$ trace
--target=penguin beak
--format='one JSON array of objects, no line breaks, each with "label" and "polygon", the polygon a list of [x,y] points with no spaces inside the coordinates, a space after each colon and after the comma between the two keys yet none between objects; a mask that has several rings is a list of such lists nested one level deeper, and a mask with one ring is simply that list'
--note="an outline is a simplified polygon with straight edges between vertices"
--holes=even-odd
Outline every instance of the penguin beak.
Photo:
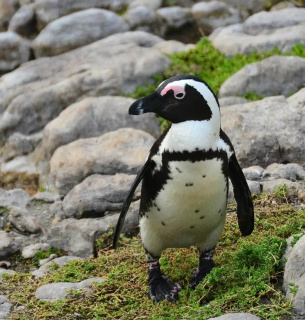
[{"label": "penguin beak", "polygon": [[157,92],[153,92],[153,93],[143,98],[137,100],[130,106],[129,110],[129,114],[134,115],[140,115],[144,113],[153,112],[158,113],[163,104],[162,97]]}]

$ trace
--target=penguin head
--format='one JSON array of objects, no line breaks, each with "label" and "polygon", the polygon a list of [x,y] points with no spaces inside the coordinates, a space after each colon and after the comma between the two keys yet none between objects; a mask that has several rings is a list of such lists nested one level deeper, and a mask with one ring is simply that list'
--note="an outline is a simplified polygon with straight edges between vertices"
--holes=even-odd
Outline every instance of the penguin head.
[{"label": "penguin head", "polygon": [[167,120],[171,121],[173,123],[178,123],[191,120],[204,121],[204,120],[208,121],[215,117],[220,120],[219,102],[211,89],[204,81],[197,77],[189,75],[178,75],[170,78],[162,82],[155,91],[151,94],[134,102],[129,109],[129,114],[138,115],[149,112],[153,112]]}]

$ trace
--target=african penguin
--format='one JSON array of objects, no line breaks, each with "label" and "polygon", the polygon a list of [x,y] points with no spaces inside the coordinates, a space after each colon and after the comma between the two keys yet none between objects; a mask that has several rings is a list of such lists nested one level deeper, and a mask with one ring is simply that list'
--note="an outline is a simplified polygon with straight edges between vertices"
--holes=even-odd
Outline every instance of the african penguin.
[{"label": "african penguin", "polygon": [[140,232],[143,245],[146,252],[148,267],[149,297],[155,301],[167,300],[176,301],[181,288],[179,284],[172,283],[160,270],[159,259],[163,250],[167,248],[196,246],[199,250],[199,266],[189,287],[195,288],[199,283],[213,268],[213,252],[224,228],[228,193],[228,177],[232,181],[237,207],[238,224],[242,234],[247,235],[252,233],[254,226],[254,215],[252,199],[247,183],[234,153],[234,149],[229,139],[220,127],[220,110],[218,101],[212,90],[204,81],[197,77],[188,75],[179,75],[163,81],[153,93],[136,101],[130,106],[129,113],[133,115],[138,115],[149,112],[154,112],[172,123],[168,129],[158,138],[152,147],[145,163],[135,180],[123,207],[114,235],[113,245],[116,249],[120,232],[134,192],[142,179],[142,185],[139,218]]}]

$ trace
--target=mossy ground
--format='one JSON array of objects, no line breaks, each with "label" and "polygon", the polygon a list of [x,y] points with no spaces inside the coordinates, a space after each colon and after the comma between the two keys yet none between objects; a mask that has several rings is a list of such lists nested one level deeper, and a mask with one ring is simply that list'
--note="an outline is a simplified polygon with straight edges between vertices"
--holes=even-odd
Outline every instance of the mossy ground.
[{"label": "mossy ground", "polygon": [[[165,252],[161,260],[162,270],[174,281],[183,285],[178,303],[163,302],[156,304],[148,299],[147,270],[144,251],[138,237],[130,239],[123,238],[117,251],[110,249],[111,240],[108,234],[99,239],[99,257],[80,261],[73,261],[60,269],[54,268],[55,273],[47,275],[38,281],[29,274],[18,274],[0,281],[0,291],[7,296],[15,306],[26,306],[11,314],[11,319],[202,319],[200,320],[230,312],[249,312],[265,319],[289,319],[291,312],[291,301],[286,300],[281,290],[283,272],[281,258],[286,246],[286,238],[293,234],[297,234],[305,231],[305,210],[298,209],[287,200],[281,191],[273,194],[263,195],[254,199],[256,216],[255,221],[255,230],[250,237],[242,237],[238,229],[235,212],[229,213],[224,232],[217,246],[215,257],[216,266],[210,275],[193,291],[187,287],[198,261],[198,254],[195,248],[185,249],[170,249]],[[77,282],[92,277],[105,277],[105,283],[94,285],[94,295],[88,296],[83,292],[74,292],[70,299],[53,302],[38,301],[35,297],[35,291],[43,284],[62,281]],[[228,205],[229,211],[234,211],[235,205]]]}]

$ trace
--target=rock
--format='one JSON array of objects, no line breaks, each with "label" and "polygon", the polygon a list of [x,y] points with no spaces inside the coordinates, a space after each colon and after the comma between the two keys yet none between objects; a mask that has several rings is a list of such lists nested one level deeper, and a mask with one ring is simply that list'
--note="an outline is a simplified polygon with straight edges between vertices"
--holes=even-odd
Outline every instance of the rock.
[{"label": "rock", "polygon": [[305,189],[302,189],[298,191],[298,199],[303,203],[305,203]]},{"label": "rock", "polygon": [[173,40],[169,40],[167,41],[161,42],[155,45],[153,48],[158,51],[162,53],[172,54],[193,49],[196,46],[192,44],[185,44],[179,41]]},{"label": "rock", "polygon": [[208,320],[261,320],[258,317],[247,313],[230,313],[228,314],[213,318],[209,318]]},{"label": "rock", "polygon": [[162,3],[162,0],[133,0],[129,5],[129,9],[135,8],[140,6],[144,6],[148,7],[153,10],[156,10],[161,7]]},{"label": "rock", "polygon": [[62,202],[63,201],[57,201],[55,202],[51,205],[49,209],[53,216],[54,217],[57,219],[62,220],[62,219],[65,215],[63,211]]},{"label": "rock", "polygon": [[41,141],[42,139],[42,132],[38,132],[34,134],[30,135],[25,135],[21,133],[17,132],[15,132],[10,136],[5,145],[1,150],[1,154],[4,160],[7,161],[12,159],[18,156],[25,155],[26,155],[32,152]]},{"label": "rock", "polygon": [[192,22],[193,21],[191,11],[189,8],[183,8],[175,6],[171,6],[173,7],[167,7],[158,9],[156,12],[156,16],[158,24],[158,31],[161,36],[166,36],[167,32],[173,30],[182,28],[187,24]]},{"label": "rock", "polygon": [[279,1],[277,0],[270,0],[272,1],[266,0],[253,0],[249,1],[239,0],[225,0],[226,3],[233,7],[238,9],[241,13],[247,12],[248,14],[252,14],[256,12],[263,11],[267,4],[269,6]]},{"label": "rock", "polygon": [[136,116],[127,115],[129,107],[134,101],[134,99],[122,97],[115,97],[107,96],[105,97],[94,97],[86,98],[68,107],[55,119],[46,126],[43,133],[43,137],[40,152],[44,159],[50,159],[55,150],[60,146],[64,145],[81,138],[96,137],[113,130],[125,127],[130,127],[146,131],[154,136],[158,136],[160,131],[158,121],[153,113],[142,119]]},{"label": "rock", "polygon": [[[69,255],[79,256],[77,257],[87,258],[94,255],[96,242],[97,238],[108,231],[116,225],[119,213],[108,215],[102,218],[88,219],[83,219],[79,220],[71,218],[63,220],[53,224],[49,234],[49,241],[52,247],[67,251]],[[126,218],[122,232],[128,235],[135,235],[138,231],[138,221],[139,201],[132,203]]]},{"label": "rock", "polygon": [[5,138],[16,131],[25,134],[30,134],[40,130],[64,109],[73,103],[87,96],[114,95],[119,95],[133,92],[138,86],[154,81],[154,75],[163,72],[164,68],[170,65],[170,61],[168,57],[150,48],[157,43],[163,41],[161,38],[141,31],[134,31],[110,36],[86,46],[52,58],[37,59],[26,64],[21,68],[3,76],[0,83],[0,131]]},{"label": "rock", "polygon": [[304,86],[305,80],[305,59],[299,57],[291,56],[287,57],[283,56],[272,56],[260,62],[249,64],[244,67],[229,78],[223,83],[219,91],[219,97],[244,95],[248,92],[253,92],[260,95],[284,95],[286,96],[297,91]]},{"label": "rock", "polygon": [[38,251],[47,251],[51,248],[49,244],[41,243],[35,243],[37,244],[32,244],[27,246],[23,248],[22,253],[23,258],[26,259],[33,258]]},{"label": "rock", "polygon": [[[290,51],[295,45],[301,43],[304,47],[305,43],[305,24],[301,24],[299,25],[286,27],[273,30],[266,34],[254,35],[249,35],[241,32],[229,32],[228,29],[225,31],[217,30],[216,34],[210,36],[210,38],[214,47],[223,53],[228,57],[231,57],[239,53],[242,54],[249,54],[254,51],[263,52],[274,49],[276,47],[283,53]],[[240,27],[237,29],[240,31]]]},{"label": "rock", "polygon": [[305,23],[305,8],[288,8],[278,11],[273,11],[271,12],[263,11],[255,14],[246,19],[244,23],[244,30],[247,34],[256,35],[265,31],[269,31],[275,29],[291,26],[303,23]]},{"label": "rock", "polygon": [[40,201],[49,203],[53,203],[60,200],[60,196],[56,193],[52,192],[37,192],[31,199],[31,201]]},{"label": "rock", "polygon": [[60,18],[52,22],[43,29],[35,40],[33,41],[32,46],[36,58],[48,56],[54,56],[88,44],[116,33],[127,31],[129,29],[121,17],[111,11],[100,9],[96,9],[92,8],[71,14]]},{"label": "rock", "polygon": [[285,179],[276,179],[274,180],[266,181],[262,182],[262,191],[266,193],[266,192],[270,192],[275,191],[281,186],[284,185],[288,188],[287,193],[287,197],[290,198],[294,198],[297,196],[298,192],[298,190],[304,189],[304,187],[305,185],[299,182],[293,182],[289,180]]},{"label": "rock", "polygon": [[236,155],[239,160],[242,167],[248,167],[254,165],[258,165],[264,167],[272,163],[290,162],[303,163],[305,159],[304,151],[305,147],[305,141],[303,138],[305,134],[305,128],[303,124],[303,109],[297,104],[288,104],[287,100],[282,96],[270,97],[257,101],[248,103],[243,105],[231,106],[221,109],[222,121],[222,128],[230,138],[235,148]]},{"label": "rock", "polygon": [[29,60],[30,56],[30,43],[28,40],[24,39],[17,34],[13,32],[0,32],[0,74],[8,72],[14,69],[23,63]]},{"label": "rock", "polygon": [[292,181],[303,180],[304,180],[305,183],[305,170],[300,165],[293,163],[283,164],[279,164],[275,163],[270,165],[264,170],[263,176],[264,180],[285,179]]},{"label": "rock", "polygon": [[125,20],[128,24],[132,30],[139,30],[148,31],[153,28],[153,24],[155,23],[156,19],[156,15],[154,10],[146,6],[139,6],[132,9],[128,10],[124,17]]},{"label": "rock", "polygon": [[56,254],[52,254],[47,258],[39,260],[39,266],[42,266],[53,260],[58,257]]},{"label": "rock", "polygon": [[2,268],[7,269],[11,267],[11,263],[8,261],[0,261],[0,268]]},{"label": "rock", "polygon": [[78,283],[65,282],[61,282],[48,284],[42,286],[37,289],[35,295],[36,299],[52,301],[60,299],[66,299],[70,297],[70,294],[66,291],[71,290],[81,290],[89,295],[92,290],[90,290],[90,286],[94,283],[99,283],[99,284],[103,283],[104,279],[102,278],[91,278]]},{"label": "rock", "polygon": [[10,256],[17,252],[18,250],[17,246],[14,244],[10,236],[5,231],[1,231],[0,229],[0,258]]},{"label": "rock", "polygon": [[[14,275],[15,272],[13,270],[3,269],[5,268],[0,268],[0,279],[3,279],[3,275]],[[0,297],[0,309],[1,307],[1,295]],[[1,310],[0,312],[0,320],[1,318]]]},{"label": "rock", "polygon": [[246,179],[249,180],[255,181],[259,181],[263,178],[262,177],[264,170],[262,167],[258,166],[253,166],[243,169],[243,173],[244,173]]},{"label": "rock", "polygon": [[17,210],[13,209],[15,210],[10,210],[10,213],[8,217],[8,221],[13,227],[15,229],[19,232],[26,235],[33,234],[37,234],[41,232],[42,232],[41,226],[37,217],[33,216],[27,209],[19,209]]},{"label": "rock", "polygon": [[283,284],[283,288],[288,300],[292,297],[292,293],[290,291],[290,284],[292,283],[297,286],[302,277],[305,273],[305,257],[304,253],[305,247],[305,236],[302,236],[293,247],[289,255],[285,266]]},{"label": "rock", "polygon": [[[32,272],[32,275],[36,277],[34,278],[39,278],[45,276],[47,272],[48,273],[52,273],[56,271],[51,267],[55,264],[60,268],[66,264],[71,261],[78,260],[83,260],[82,258],[74,256],[64,256],[57,258],[53,258],[51,259],[40,267],[40,268]],[[52,256],[51,254],[50,257]]]},{"label": "rock", "polygon": [[41,30],[52,21],[59,18],[70,14],[75,12],[92,8],[99,8],[108,9],[114,11],[121,12],[132,0],[85,0],[87,1],[79,0],[36,0],[35,2],[37,22],[38,29]]},{"label": "rock", "polygon": [[135,175],[118,174],[114,175],[103,175],[93,174],[85,179],[84,181],[73,188],[65,197],[63,201],[63,209],[66,217],[76,218],[103,217],[106,211],[120,211],[132,184],[135,179]]},{"label": "rock", "polygon": [[13,305],[12,304],[8,302],[8,300],[5,296],[1,295],[0,296],[0,319],[6,319],[7,317],[10,313],[12,309]]},{"label": "rock", "polygon": [[0,200],[1,206],[12,208],[10,207],[24,208],[29,203],[30,199],[30,197],[26,191],[22,189],[14,189],[8,190],[0,189]]},{"label": "rock", "polygon": [[11,18],[14,14],[18,8],[18,0],[2,0],[0,3],[0,32],[2,31],[6,31],[8,24]]},{"label": "rock", "polygon": [[251,194],[255,194],[257,195],[261,194],[262,190],[262,186],[260,182],[256,181],[253,181],[247,180],[247,183],[249,187]]},{"label": "rock", "polygon": [[248,102],[248,100],[244,98],[240,97],[230,96],[226,97],[223,97],[218,99],[219,101],[220,107],[226,107],[232,105],[243,104]]},{"label": "rock", "polygon": [[287,245],[284,253],[281,259],[282,260],[282,264],[284,268],[288,260],[290,254],[293,248],[291,245],[292,241],[294,240],[294,236],[289,237],[286,241]]},{"label": "rock", "polygon": [[35,13],[34,6],[32,5],[24,5],[19,8],[10,21],[9,24],[8,30],[11,31],[15,32],[25,37],[30,37],[34,34],[36,33],[36,26]]},{"label": "rock", "polygon": [[304,305],[305,297],[305,272],[301,277],[298,282],[298,289],[293,301],[294,313],[296,314],[296,318],[294,319],[298,319],[302,320],[303,317],[304,319],[305,311],[305,303]]},{"label": "rock", "polygon": [[240,17],[238,11],[234,9],[224,2],[220,1],[213,0],[208,2],[200,2],[195,4],[192,8],[192,13],[195,20],[199,28],[206,34],[210,34],[216,28],[239,23],[240,21]]},{"label": "rock", "polygon": [[303,88],[296,93],[288,98],[287,99],[288,102],[291,107],[292,105],[292,108],[296,108],[300,109],[304,108],[305,104],[305,88]]},{"label": "rock", "polygon": [[139,130],[126,128],[107,133],[97,138],[80,139],[69,144],[61,147],[56,150],[50,162],[50,174],[59,193],[63,198],[74,186],[81,182],[90,175],[96,173],[110,175],[118,173],[137,174],[144,163],[150,149],[155,139],[149,134]]}]

